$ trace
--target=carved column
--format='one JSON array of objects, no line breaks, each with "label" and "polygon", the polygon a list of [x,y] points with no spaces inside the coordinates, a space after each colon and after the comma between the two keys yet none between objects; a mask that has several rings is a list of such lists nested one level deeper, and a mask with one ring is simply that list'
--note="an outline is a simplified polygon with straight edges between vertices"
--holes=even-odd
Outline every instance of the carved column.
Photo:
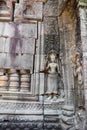
[{"label": "carved column", "polygon": [[[59,8],[60,10],[59,25],[61,29],[61,35],[60,33],[61,37],[60,38],[61,44],[60,43],[62,55],[63,61],[63,69],[64,67],[63,72],[64,79],[65,95],[65,104],[62,109],[63,110],[62,115],[62,121],[61,125],[62,125],[64,129],[67,129],[73,125],[73,121],[74,109],[75,111],[74,106],[74,82],[72,66],[71,61],[72,52],[71,49],[72,46],[75,45],[75,17],[76,15],[72,8],[73,8],[73,6],[75,10],[76,6],[77,6],[76,4],[75,7],[74,6],[74,4],[75,4],[73,0],[71,0],[63,3],[62,1],[62,9],[61,7]],[[64,8],[66,9],[62,10],[64,6]],[[68,5],[69,3],[69,7]]]}]

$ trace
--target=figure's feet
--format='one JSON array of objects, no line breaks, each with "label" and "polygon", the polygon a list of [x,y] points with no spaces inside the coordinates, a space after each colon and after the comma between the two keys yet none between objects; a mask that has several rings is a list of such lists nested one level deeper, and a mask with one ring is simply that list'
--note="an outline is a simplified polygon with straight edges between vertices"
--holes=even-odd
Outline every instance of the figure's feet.
[{"label": "figure's feet", "polygon": [[58,99],[57,96],[54,96],[51,101],[56,101]]},{"label": "figure's feet", "polygon": [[48,98],[47,97],[45,101],[50,101],[52,99],[50,95]]}]

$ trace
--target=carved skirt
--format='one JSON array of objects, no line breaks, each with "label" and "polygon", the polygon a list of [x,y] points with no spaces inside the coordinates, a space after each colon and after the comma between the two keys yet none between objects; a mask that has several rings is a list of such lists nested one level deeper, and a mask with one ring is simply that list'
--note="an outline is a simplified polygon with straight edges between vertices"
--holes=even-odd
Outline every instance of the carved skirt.
[{"label": "carved skirt", "polygon": [[47,87],[46,95],[47,94],[57,94],[58,92],[57,93],[58,87],[58,74],[48,74]]}]

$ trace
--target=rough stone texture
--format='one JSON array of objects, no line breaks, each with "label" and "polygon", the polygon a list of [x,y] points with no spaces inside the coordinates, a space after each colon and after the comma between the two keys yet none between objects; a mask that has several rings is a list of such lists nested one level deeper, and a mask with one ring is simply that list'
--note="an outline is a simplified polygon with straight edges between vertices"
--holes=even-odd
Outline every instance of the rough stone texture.
[{"label": "rough stone texture", "polygon": [[[85,116],[87,112],[84,104],[87,104],[87,69],[87,44],[86,46],[87,38],[87,8],[86,10],[87,3],[82,1],[70,0],[63,1],[59,0],[20,0],[19,2],[14,0],[9,0],[5,2],[2,0],[0,3],[0,86],[0,130],[56,130],[81,129],[85,130],[86,117]],[[56,87],[57,94],[53,93],[46,94],[47,89],[49,83],[51,87],[56,84],[54,78],[57,73],[58,70],[58,78],[56,77],[57,84]],[[52,72],[52,79],[48,80],[50,72]],[[53,56],[52,58],[50,54],[55,55],[55,62]],[[81,94],[85,95],[84,99]],[[56,69],[55,63],[58,67]],[[48,101],[45,99],[49,99]]]},{"label": "rough stone texture", "polygon": [[11,37],[20,38],[18,37],[22,38],[20,37],[24,37],[27,38],[25,37],[29,38],[27,37],[32,38],[37,38],[37,22],[35,23],[29,23],[29,25],[26,23],[27,24],[23,23],[19,23],[7,22],[9,23],[5,22],[0,22],[0,29],[1,27],[0,32],[0,36],[2,36],[6,38]]},{"label": "rough stone texture", "polygon": [[49,51],[53,49],[54,50],[55,50],[59,53],[60,46],[59,43],[59,36],[58,21],[58,1],[55,0],[55,1],[48,0],[46,4],[44,6],[44,22],[43,20],[44,24],[44,31],[45,37],[44,38],[45,40],[44,49],[45,47],[44,52],[45,54],[49,53]]}]

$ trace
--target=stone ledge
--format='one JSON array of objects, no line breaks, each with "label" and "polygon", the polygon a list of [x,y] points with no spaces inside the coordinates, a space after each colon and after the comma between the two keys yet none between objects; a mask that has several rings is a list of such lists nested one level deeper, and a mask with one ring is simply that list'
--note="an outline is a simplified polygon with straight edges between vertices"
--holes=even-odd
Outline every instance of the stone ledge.
[{"label": "stone ledge", "polygon": [[19,101],[17,100],[21,101],[19,100],[32,101],[37,101],[38,100],[37,97],[32,94],[32,92],[19,92],[5,91],[0,91],[0,100],[3,100],[1,99],[6,100],[14,100]]},{"label": "stone ledge", "polygon": [[7,130],[62,130],[62,129],[58,122],[54,123],[53,122],[49,123],[45,123],[40,121],[36,122],[9,122],[11,123],[7,122],[1,122],[0,125],[0,130],[4,130],[2,129]]},{"label": "stone ledge", "polygon": [[37,120],[39,115],[40,119],[43,115],[44,113],[46,117],[47,116],[55,116],[59,117],[57,116],[61,115],[63,104],[59,105],[61,104],[56,103],[56,104],[51,103],[49,104],[45,104],[44,102],[44,104],[40,102],[36,102],[32,101],[33,102],[18,101],[7,101],[1,100],[0,103],[0,120],[6,120],[8,118],[12,120],[31,120],[35,119],[35,116]]}]

